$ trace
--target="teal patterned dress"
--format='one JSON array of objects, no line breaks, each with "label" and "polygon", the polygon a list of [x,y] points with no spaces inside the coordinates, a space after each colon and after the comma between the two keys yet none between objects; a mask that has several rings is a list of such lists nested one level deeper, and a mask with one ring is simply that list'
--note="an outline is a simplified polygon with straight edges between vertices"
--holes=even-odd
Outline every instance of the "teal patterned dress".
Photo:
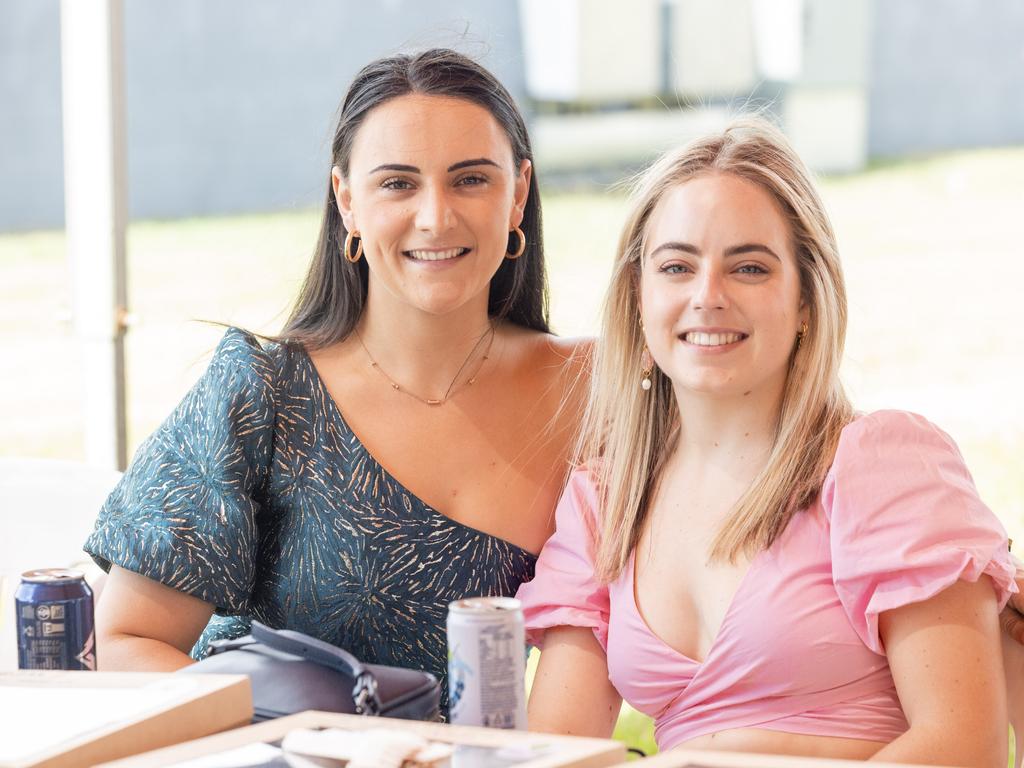
[{"label": "teal patterned dress", "polygon": [[[104,505],[84,549],[106,570],[112,563],[214,604],[217,613],[192,652],[199,659],[212,639],[244,634],[252,617],[273,627],[294,629],[346,648],[365,661],[425,670],[446,681],[446,615],[448,602],[471,595],[514,595],[520,583],[532,578],[536,557],[513,544],[457,522],[434,510],[408,491],[373,458],[349,428],[303,348],[286,344],[261,344],[251,335],[233,328],[224,335],[207,370],[163,425],[141,445],[125,475]],[[442,708],[446,710],[447,688],[443,684]]]}]

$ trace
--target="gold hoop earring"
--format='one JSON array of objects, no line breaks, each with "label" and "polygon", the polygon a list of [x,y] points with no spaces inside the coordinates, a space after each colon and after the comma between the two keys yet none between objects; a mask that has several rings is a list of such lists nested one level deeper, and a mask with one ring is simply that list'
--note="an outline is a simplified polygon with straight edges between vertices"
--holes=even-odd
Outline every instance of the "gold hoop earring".
[{"label": "gold hoop earring", "polygon": [[522,256],[526,248],[526,237],[522,230],[517,226],[509,231],[510,237],[514,232],[517,236],[519,241],[518,248],[513,252],[507,250],[506,257],[513,260]]},{"label": "gold hoop earring", "polygon": [[808,325],[806,321],[803,321],[799,330],[797,334],[796,341],[796,346],[798,350],[800,348],[806,335],[808,331]]},{"label": "gold hoop earring", "polygon": [[646,345],[645,345],[641,356],[642,376],[640,383],[641,388],[645,391],[649,391],[652,387],[651,377],[654,369],[654,361]]},{"label": "gold hoop earring", "polygon": [[[348,232],[344,244],[344,255],[347,260],[352,263],[358,262],[363,253],[363,247],[361,239],[358,233]],[[355,255],[352,254],[351,249],[353,239],[358,240]]]}]

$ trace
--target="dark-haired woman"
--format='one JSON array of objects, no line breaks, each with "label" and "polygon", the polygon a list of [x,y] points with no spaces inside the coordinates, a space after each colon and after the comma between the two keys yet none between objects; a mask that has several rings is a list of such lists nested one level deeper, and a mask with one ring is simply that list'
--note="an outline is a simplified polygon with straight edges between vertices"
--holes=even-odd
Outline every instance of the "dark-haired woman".
[{"label": "dark-haired woman", "polygon": [[248,619],[298,630],[347,648],[365,661],[425,669],[444,679],[446,605],[469,595],[511,595],[533,572],[535,556],[552,530],[554,506],[566,476],[569,447],[578,414],[571,389],[583,350],[548,333],[540,206],[525,125],[509,94],[486,70],[451,50],[380,59],[360,71],[346,96],[332,146],[332,165],[320,241],[296,308],[278,339],[264,344],[241,330],[228,330],[205,374],[165,423],[144,443],[102,511],[85,549],[110,572],[97,617],[99,654],[103,669],[170,670],[189,664],[213,637],[244,632]]}]

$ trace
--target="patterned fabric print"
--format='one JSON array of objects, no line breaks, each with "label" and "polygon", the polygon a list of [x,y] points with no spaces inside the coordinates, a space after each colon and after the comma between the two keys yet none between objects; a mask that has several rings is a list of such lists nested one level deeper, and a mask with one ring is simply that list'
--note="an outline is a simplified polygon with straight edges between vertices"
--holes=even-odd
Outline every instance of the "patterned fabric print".
[{"label": "patterned fabric print", "polygon": [[[515,545],[453,521],[423,503],[384,470],[351,432],[303,349],[270,344],[265,351],[253,337],[233,328],[224,336],[208,371],[162,427],[140,447],[130,469],[107,501],[85,548],[104,568],[112,562],[210,602],[228,619],[215,617],[192,653],[198,658],[212,639],[241,634],[249,618],[303,632],[346,648],[364,661],[423,669],[446,681],[446,604],[458,598],[479,595],[514,595],[520,583],[532,577],[536,557]],[[442,711],[447,708],[447,687],[443,684]]]}]

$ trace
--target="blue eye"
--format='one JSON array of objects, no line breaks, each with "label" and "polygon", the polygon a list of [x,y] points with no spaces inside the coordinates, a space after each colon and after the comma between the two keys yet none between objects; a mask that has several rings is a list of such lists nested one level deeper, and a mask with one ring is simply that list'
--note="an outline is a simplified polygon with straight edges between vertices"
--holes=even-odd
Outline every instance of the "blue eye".
[{"label": "blue eye", "polygon": [[660,267],[659,271],[668,274],[684,274],[690,271],[687,265],[676,263],[670,263]]},{"label": "blue eye", "polygon": [[742,274],[759,275],[764,275],[768,274],[768,270],[759,264],[744,264],[736,270]]}]

